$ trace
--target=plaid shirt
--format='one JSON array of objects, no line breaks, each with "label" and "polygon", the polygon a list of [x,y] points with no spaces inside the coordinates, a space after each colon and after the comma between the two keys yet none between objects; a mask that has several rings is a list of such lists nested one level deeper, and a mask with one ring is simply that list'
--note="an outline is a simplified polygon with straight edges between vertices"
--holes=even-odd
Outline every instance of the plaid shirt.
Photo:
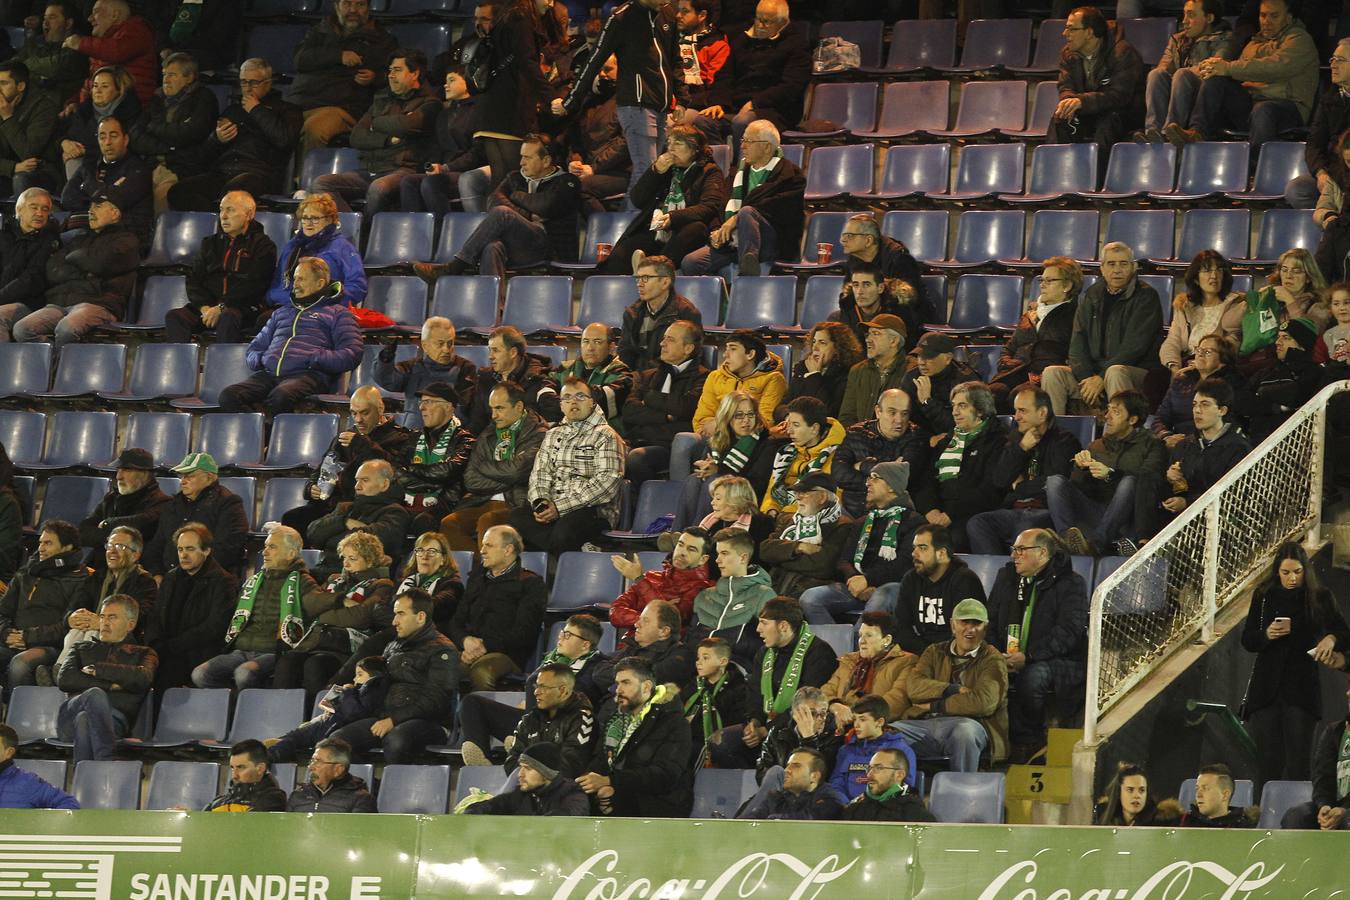
[{"label": "plaid shirt", "polygon": [[552,500],[561,516],[586,507],[601,507],[601,513],[612,525],[618,522],[620,489],[624,471],[625,446],[621,438],[606,422],[604,411],[597,406],[586,420],[575,423],[566,420],[547,431],[530,477],[528,497],[531,504],[540,499]]}]

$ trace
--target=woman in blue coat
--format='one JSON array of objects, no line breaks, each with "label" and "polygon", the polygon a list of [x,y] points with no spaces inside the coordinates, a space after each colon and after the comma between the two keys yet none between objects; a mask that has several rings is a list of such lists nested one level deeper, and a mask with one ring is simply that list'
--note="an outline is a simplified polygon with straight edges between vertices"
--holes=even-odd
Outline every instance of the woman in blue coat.
[{"label": "woman in blue coat", "polygon": [[267,295],[268,306],[278,307],[290,304],[293,291],[292,279],[296,263],[303,257],[319,257],[327,263],[331,280],[340,282],[349,306],[363,306],[367,291],[367,282],[361,257],[352,241],[339,231],[338,210],[331,196],[324,194],[312,194],[301,203],[298,212],[300,228],[281,250],[278,256],[278,267]]}]

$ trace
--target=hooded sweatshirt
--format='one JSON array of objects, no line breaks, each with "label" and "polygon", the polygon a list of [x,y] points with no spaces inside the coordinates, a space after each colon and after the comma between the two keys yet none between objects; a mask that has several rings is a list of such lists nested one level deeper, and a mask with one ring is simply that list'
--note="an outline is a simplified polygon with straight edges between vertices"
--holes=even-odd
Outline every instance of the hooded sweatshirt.
[{"label": "hooded sweatshirt", "polygon": [[762,418],[767,422],[773,422],[775,409],[788,391],[781,358],[776,353],[766,352],[765,356],[748,376],[741,378],[732,373],[724,363],[708,375],[692,422],[694,430],[698,431],[702,423],[715,415],[723,397],[734,391],[741,390],[748,392],[757,399]]},{"label": "hooded sweatshirt", "polygon": [[769,573],[760,567],[752,565],[745,576],[722,576],[716,584],[701,591],[694,600],[693,611],[697,622],[714,631],[742,626],[757,616],[764,603],[776,596]]},{"label": "hooded sweatshirt", "polygon": [[935,582],[916,571],[910,571],[900,580],[900,592],[895,611],[897,643],[904,649],[920,655],[932,643],[951,640],[950,615],[960,600],[971,598],[984,602],[986,598],[985,590],[978,576],[960,558],[953,558],[943,576]]},{"label": "hooded sweatshirt", "polygon": [[834,769],[829,781],[830,786],[850,801],[862,794],[867,788],[867,768],[874,753],[884,749],[900,750],[906,758],[908,770],[904,783],[916,789],[917,761],[913,750],[896,729],[886,726],[879,737],[872,739],[860,739],[854,730],[849,731],[836,757]]}]

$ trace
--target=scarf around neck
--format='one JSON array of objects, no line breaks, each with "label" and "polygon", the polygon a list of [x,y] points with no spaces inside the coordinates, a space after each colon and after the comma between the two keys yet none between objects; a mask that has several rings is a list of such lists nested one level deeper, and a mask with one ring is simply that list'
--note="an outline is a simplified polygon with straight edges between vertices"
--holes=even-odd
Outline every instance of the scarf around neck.
[{"label": "scarf around neck", "polygon": [[697,712],[700,717],[702,732],[705,741],[717,731],[721,730],[723,726],[721,714],[716,705],[716,698],[730,679],[729,673],[724,673],[721,679],[715,684],[710,684],[707,679],[701,676],[696,679],[696,690],[684,706],[684,714],[689,717]]},{"label": "scarf around neck", "polygon": [[[794,497],[785,481],[787,474],[800,453],[810,452],[798,448],[796,444],[788,442],[776,452],[772,466],[770,482],[770,494],[774,502],[781,507],[790,506],[794,501]],[[812,458],[808,460],[805,466],[798,474],[798,479],[814,472],[822,471],[832,458],[838,445],[823,448]]]},{"label": "scarf around neck", "polygon": [[[279,596],[278,639],[293,649],[301,640],[305,632],[301,602],[301,574],[297,569],[286,574]],[[266,570],[260,570],[251,577],[242,590],[239,602],[230,622],[224,642],[229,646],[245,628],[252,615],[253,608]]]},{"label": "scarf around neck", "polygon": [[612,762],[620,754],[629,740],[654,707],[666,699],[666,690],[664,685],[657,685],[650,699],[637,712],[629,713],[619,711],[606,723],[605,746],[608,758]]},{"label": "scarf around neck", "polygon": [[837,501],[827,506],[814,515],[804,515],[799,508],[793,515],[793,521],[781,534],[781,540],[820,545],[822,542],[824,526],[838,521],[841,515],[841,505]]},{"label": "scarf around neck", "polygon": [[497,441],[493,451],[493,459],[498,462],[511,460],[526,417],[522,415],[515,423],[505,429],[496,429]]},{"label": "scarf around neck", "polygon": [[460,422],[456,416],[452,415],[450,419],[443,427],[442,432],[434,447],[429,448],[427,438],[427,429],[423,429],[418,436],[412,460],[413,464],[435,464],[443,461],[448,454],[451,441],[460,426]]},{"label": "scarf around neck", "polygon": [[748,463],[754,452],[763,434],[762,430],[753,434],[739,437],[723,452],[710,449],[710,456],[715,464],[730,474],[740,474]]},{"label": "scarf around neck", "polygon": [[882,537],[882,544],[878,551],[878,557],[891,562],[897,557],[899,528],[906,506],[896,505],[881,509],[869,510],[865,519],[853,557],[853,566],[861,571],[862,564],[876,520],[883,519],[887,521]]},{"label": "scarf around neck", "polygon": [[764,703],[764,713],[771,718],[786,712],[790,709],[801,678],[805,655],[814,639],[814,635],[808,623],[803,622],[777,693],[772,690],[772,676],[778,648],[766,647],[761,667],[760,680],[761,695]]},{"label": "scarf around neck", "polygon": [[985,419],[973,429],[967,431],[954,427],[951,439],[940,455],[937,464],[937,477],[939,481],[946,481],[951,480],[959,476],[965,450],[969,442],[981,433],[989,420]]}]

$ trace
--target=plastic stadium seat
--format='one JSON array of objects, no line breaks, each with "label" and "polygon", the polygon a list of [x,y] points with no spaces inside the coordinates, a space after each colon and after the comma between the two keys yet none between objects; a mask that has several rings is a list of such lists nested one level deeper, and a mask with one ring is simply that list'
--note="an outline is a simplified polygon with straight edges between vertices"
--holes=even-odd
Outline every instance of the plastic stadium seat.
[{"label": "plastic stadium seat", "polygon": [[817,141],[838,138],[850,131],[870,131],[876,126],[878,86],[874,81],[853,83],[830,83],[816,85],[811,95],[803,120],[815,120],[832,122],[840,127],[831,131],[809,132],[785,130],[782,135],[783,141]]},{"label": "plastic stadium seat", "polygon": [[1029,64],[1024,66],[1006,66],[1007,70],[1013,74],[1044,74],[1057,72],[1061,52],[1064,46],[1062,31],[1067,20],[1060,18],[1050,18],[1042,21],[1037,30],[1035,51]]},{"label": "plastic stadium seat", "polygon": [[532,276],[518,275],[508,279],[506,296],[501,320],[503,325],[513,325],[526,335],[554,333],[556,326],[566,329],[571,326],[571,310],[572,278],[568,276]]},{"label": "plastic stadium seat", "polygon": [[33,525],[34,500],[36,492],[36,477],[31,475],[14,475],[13,484],[21,509],[23,525],[27,527]]},{"label": "plastic stadium seat", "polygon": [[1194,256],[1202,250],[1211,249],[1216,250],[1229,260],[1247,259],[1249,248],[1251,216],[1249,209],[1192,209],[1183,212],[1175,260],[1150,259],[1154,265],[1182,268],[1187,267]]},{"label": "plastic stadium seat", "polygon": [[212,749],[226,749],[235,742],[251,738],[261,740],[281,736],[303,721],[305,693],[303,689],[271,689],[249,688],[239,692],[229,735],[224,741],[201,741],[199,745]]},{"label": "plastic stadium seat", "polygon": [[77,524],[89,515],[109,490],[110,479],[98,476],[79,476],[57,475],[47,479],[47,486],[42,508],[42,521],[60,519]]},{"label": "plastic stadium seat", "polygon": [[463,766],[457,770],[456,784],[453,805],[456,805],[469,795],[471,789],[477,788],[491,795],[498,793],[506,779],[500,766]]},{"label": "plastic stadium seat", "polygon": [[823,202],[857,194],[870,194],[873,186],[873,174],[875,166],[875,146],[871,144],[822,147],[813,150],[807,171],[804,199],[808,202]]},{"label": "plastic stadium seat", "polygon": [[385,767],[379,789],[378,808],[381,813],[438,814],[446,813],[449,797],[450,767],[446,765],[407,765],[393,764]]},{"label": "plastic stadium seat", "polygon": [[296,785],[297,764],[292,762],[285,763],[269,763],[268,770],[275,778],[279,785],[288,795]]},{"label": "plastic stadium seat", "polygon": [[1115,209],[1108,212],[1104,237],[1102,245],[1113,242],[1122,242],[1131,248],[1136,259],[1169,259],[1174,257],[1174,234],[1176,215],[1175,210],[1151,209]]},{"label": "plastic stadium seat", "polygon": [[12,687],[5,722],[18,733],[20,746],[37,743],[56,736],[58,711],[66,696],[58,687],[20,685]]},{"label": "plastic stadium seat", "polygon": [[[817,269],[829,266],[842,267],[845,256],[841,241],[841,235],[852,213],[839,211],[817,211],[810,214],[806,224],[801,261],[797,262],[787,262],[775,263],[779,269],[790,271],[802,269]],[[830,243],[832,247],[831,263],[826,264],[818,262],[818,243]]]},{"label": "plastic stadium seat", "polygon": [[955,298],[947,324],[942,326],[930,326],[933,330],[956,335],[964,335],[993,330],[1000,326],[1010,328],[1016,325],[1021,313],[1023,285],[1023,276],[1007,275],[964,274],[958,280]]},{"label": "plastic stadium seat", "polygon": [[1199,142],[1185,145],[1182,153],[1180,170],[1175,190],[1170,192],[1152,191],[1147,195],[1154,200],[1187,203],[1227,193],[1236,193],[1245,190],[1248,181],[1250,145],[1245,141],[1228,142]]},{"label": "plastic stadium seat", "polygon": [[30,396],[59,399],[81,397],[104,392],[117,392],[122,390],[125,376],[126,348],[123,344],[96,344],[74,343],[67,346],[61,351],[51,391],[35,392]]},{"label": "plastic stadium seat", "polygon": [[927,130],[931,136],[939,138],[970,138],[1008,129],[1015,130],[1022,129],[1026,121],[1027,83],[1023,81],[970,82],[963,90],[954,125],[950,130],[943,129]]},{"label": "plastic stadium seat", "polygon": [[48,391],[50,383],[52,347],[50,343],[19,343],[7,342],[0,345],[0,399]]},{"label": "plastic stadium seat", "polygon": [[273,211],[260,211],[255,214],[256,219],[263,228],[265,233],[276,245],[279,251],[295,232],[295,219],[290,213]]},{"label": "plastic stadium seat", "polygon": [[309,414],[304,413],[282,413],[274,417],[264,463],[240,465],[246,471],[268,472],[299,468],[317,468],[326,450],[338,433],[339,425],[338,415],[328,413]]},{"label": "plastic stadium seat", "polygon": [[101,399],[130,402],[143,402],[190,396],[195,390],[199,359],[199,347],[196,343],[176,344],[141,343],[132,362],[131,374],[125,391],[100,391],[98,395]]},{"label": "plastic stadium seat", "polygon": [[[302,188],[306,188],[318,178],[324,175],[359,169],[359,155],[356,149],[348,147],[319,147],[308,151],[302,160],[299,182]],[[275,202],[279,201],[286,205],[298,205],[299,201],[287,195],[269,195],[266,199]],[[278,242],[278,250],[283,245]]]},{"label": "plastic stadium seat", "polygon": [[1285,250],[1298,247],[1315,253],[1324,232],[1313,219],[1311,210],[1272,208],[1265,211],[1263,215],[1254,258],[1247,264],[1258,265],[1274,265]]},{"label": "plastic stadium seat", "polygon": [[1308,175],[1305,153],[1307,143],[1300,141],[1269,141],[1262,144],[1251,190],[1229,194],[1233,200],[1256,201],[1278,201],[1283,199],[1285,189],[1289,181],[1296,177]]},{"label": "plastic stadium seat", "polygon": [[364,267],[368,270],[409,264],[429,258],[432,253],[435,217],[431,212],[381,212],[373,215],[371,228],[363,256]]},{"label": "plastic stadium seat", "polygon": [[959,772],[943,771],[935,774],[928,805],[938,822],[1000,824],[1003,820],[1004,812],[1005,778],[1002,772]]},{"label": "plastic stadium seat", "polygon": [[1117,24],[1126,40],[1138,51],[1146,67],[1150,68],[1156,65],[1165,49],[1169,39],[1176,29],[1176,19],[1164,17],[1151,17],[1149,18],[1127,18],[1118,20]]},{"label": "plastic stadium seat", "polygon": [[338,213],[338,231],[348,238],[358,249],[362,247],[361,240],[363,213],[352,211]]},{"label": "plastic stadium seat", "polygon": [[256,496],[256,479],[251,476],[222,476],[219,480],[220,485],[224,488],[239,496],[249,525],[253,524]]},{"label": "plastic stadium seat", "polygon": [[999,194],[1022,193],[1025,159],[1025,144],[1011,144],[968,145],[963,148],[958,162],[954,188],[949,192],[937,192],[926,194],[927,200],[939,202],[967,202],[984,199]]},{"label": "plastic stadium seat", "polygon": [[1007,556],[997,555],[965,554],[957,554],[980,580],[987,594],[992,588],[999,571],[1008,561]]},{"label": "plastic stadium seat", "polygon": [[45,434],[46,414],[32,411],[0,410],[0,446],[4,447],[12,462],[21,468],[40,462]]},{"label": "plastic stadium seat", "polygon": [[584,280],[577,319],[578,331],[591,323],[599,322],[615,328],[621,323],[624,309],[636,300],[635,284],[632,277],[619,275],[591,275]]},{"label": "plastic stadium seat", "polygon": [[[1252,288],[1253,276],[1249,273],[1234,274],[1232,291],[1245,295]],[[1165,324],[1170,324],[1170,321],[1165,321]]]},{"label": "plastic stadium seat", "polygon": [[489,362],[487,350],[488,348],[484,345],[461,345],[457,344],[455,348],[456,353],[476,366],[480,368],[487,366]]},{"label": "plastic stadium seat", "polygon": [[200,249],[201,240],[217,231],[218,215],[207,212],[186,212],[169,210],[161,214],[157,219],[150,251],[143,265],[154,268],[190,266]]},{"label": "plastic stadium seat", "polygon": [[925,262],[946,259],[949,221],[949,213],[944,210],[895,210],[886,212],[881,223],[882,235],[901,241],[918,260]]},{"label": "plastic stadium seat", "polygon": [[610,554],[578,551],[568,551],[559,557],[548,605],[549,612],[560,612],[586,609],[601,604],[609,604],[624,590],[623,579],[610,562]]},{"label": "plastic stadium seat", "polygon": [[850,624],[813,625],[812,627],[817,637],[829,644],[837,656],[842,656],[855,650],[854,626]]},{"label": "plastic stadium seat", "polygon": [[409,47],[423,50],[428,61],[448,50],[452,41],[452,26],[446,23],[416,22],[388,26],[388,30],[396,39],[399,47]]},{"label": "plastic stadium seat", "polygon": [[999,128],[998,133],[1003,139],[1027,141],[1047,139],[1050,125],[1058,102],[1057,86],[1055,80],[1038,82],[1033,93],[1025,127],[1014,129]]},{"label": "plastic stadium seat", "polygon": [[842,21],[826,22],[820,27],[819,40],[829,37],[839,37],[858,46],[860,53],[860,68],[873,68],[880,65],[882,57],[882,46],[883,22],[878,20],[866,21]]},{"label": "plastic stadium seat", "polygon": [[1107,200],[1137,198],[1146,194],[1161,195],[1171,193],[1176,183],[1177,149],[1171,144],[1139,144],[1122,142],[1112,146],[1102,189],[1087,195],[1092,199]]},{"label": "plastic stadium seat", "polygon": [[128,332],[158,332],[164,329],[166,316],[169,311],[187,304],[188,300],[184,275],[154,275],[147,278],[138,306],[136,320],[119,322],[106,326],[108,330]]},{"label": "plastic stadium seat", "polygon": [[138,808],[140,791],[141,765],[139,761],[117,761],[81,760],[76,766],[71,791],[82,809],[109,809],[134,810]]},{"label": "plastic stadium seat", "polygon": [[462,551],[452,551],[452,555],[459,573],[459,581],[466,584],[474,563],[474,559],[475,551],[469,550]]},{"label": "plastic stadium seat", "polygon": [[1096,186],[1098,160],[1096,144],[1047,144],[1033,148],[1029,184],[1023,194],[1001,194],[999,200],[1012,203],[1042,203],[1094,190]]},{"label": "plastic stadium seat", "polygon": [[725,143],[710,144],[707,149],[711,157],[718,167],[721,172],[725,174],[729,172],[732,161],[731,150],[729,145]]},{"label": "plastic stadium seat", "polygon": [[676,275],[674,287],[677,293],[690,301],[702,314],[702,324],[705,329],[719,324],[722,320],[723,301],[725,297],[725,284],[719,276],[712,275],[692,276]]},{"label": "plastic stadium seat", "polygon": [[1310,781],[1291,781],[1273,780],[1265,783],[1262,789],[1260,801],[1261,812],[1257,827],[1261,829],[1278,829],[1285,814],[1294,806],[1312,801],[1312,785]]},{"label": "plastic stadium seat", "polygon": [[87,467],[95,460],[101,461],[109,459],[115,454],[117,416],[114,412],[60,411],[51,416],[48,423],[49,429],[45,450],[40,462],[27,464],[24,468],[40,471],[48,471]]},{"label": "plastic stadium seat", "polygon": [[992,378],[997,369],[997,364],[1003,348],[997,344],[985,344],[983,345],[964,345],[957,348],[959,357],[976,372],[980,380],[988,382]]},{"label": "plastic stadium seat", "polygon": [[11,761],[19,770],[28,772],[37,776],[51,785],[60,789],[64,789],[68,767],[67,761],[63,759],[49,759],[15,758]]},{"label": "plastic stadium seat", "polygon": [[[1144,571],[1126,578],[1121,584],[1130,589],[1113,591],[1105,603],[1105,612],[1115,616],[1147,616],[1165,613],[1168,604],[1167,575],[1168,566],[1166,558],[1154,557],[1144,564]],[[1092,586],[1094,591],[1131,558],[1126,557],[1106,556],[1098,559]]]},{"label": "plastic stadium seat", "polygon": [[[805,145],[800,143],[789,144],[785,143],[780,146],[780,150],[784,158],[796,165],[799,169],[804,167]],[[730,181],[730,172],[728,181]]]},{"label": "plastic stadium seat", "polygon": [[554,367],[560,366],[565,362],[567,355],[566,347],[555,344],[546,344],[544,345],[527,345],[526,349],[527,353],[542,356]]},{"label": "plastic stadium seat", "polygon": [[217,794],[217,785],[220,775],[220,764],[212,762],[161,761],[154,764],[150,775],[146,802],[144,808],[148,810],[163,810],[184,807],[190,810],[202,810]]},{"label": "plastic stadium seat", "polygon": [[874,74],[891,74],[914,73],[931,68],[952,67],[956,57],[956,24],[954,19],[929,19],[925,20],[908,20],[896,22],[893,29],[892,40],[885,65],[878,69],[862,68],[863,73]]},{"label": "plastic stadium seat", "polygon": [[[601,622],[602,633],[598,647],[600,653],[610,655],[614,653],[617,642],[617,631],[613,625],[606,621]],[[643,552],[638,553],[639,561],[645,568],[659,571],[662,567],[666,554]],[[545,646],[551,648],[556,646],[558,636],[567,622],[559,621],[552,624],[549,628],[545,642]],[[523,692],[515,694],[523,701]],[[653,562],[653,554],[657,557]],[[509,702],[503,699],[499,702]]]},{"label": "plastic stadium seat", "polygon": [[231,691],[227,689],[201,689],[178,687],[167,690],[157,717],[153,736],[148,739],[125,738],[121,743],[124,747],[139,749],[161,749],[184,746],[205,740],[223,741],[228,730]]},{"label": "plastic stadium seat", "polygon": [[738,278],[733,287],[728,305],[725,330],[748,329],[793,330],[795,319],[795,298],[796,278],[791,276],[768,276],[748,277]]},{"label": "plastic stadium seat", "polygon": [[955,249],[949,260],[927,260],[932,267],[959,269],[989,264],[998,259],[1018,258],[1022,253],[1025,217],[1022,211],[977,210],[964,212],[959,219]]},{"label": "plastic stadium seat", "polygon": [[690,818],[719,818],[734,819],[740,806],[754,795],[757,789],[754,769],[722,769],[702,768],[695,771],[694,790],[694,803],[690,814]]},{"label": "plastic stadium seat", "polygon": [[1021,258],[998,261],[1002,265],[1014,268],[1033,268],[1039,270],[1044,260],[1052,256],[1060,255],[1079,260],[1092,259],[1097,254],[1098,213],[1094,210],[1057,210],[1038,210],[1033,212],[1025,252]]},{"label": "plastic stadium seat", "polygon": [[449,261],[483,220],[486,213],[476,212],[450,212],[445,215],[442,220],[440,233],[433,258],[435,262],[445,263]]},{"label": "plastic stadium seat", "polygon": [[[1082,447],[1086,448],[1096,436],[1096,421],[1094,416],[1073,415],[1055,416],[1055,423],[1071,433],[1078,439]],[[1091,578],[1087,577],[1088,583],[1091,584]]]},{"label": "plastic stadium seat", "polygon": [[594,269],[598,265],[596,248],[598,243],[615,244],[628,226],[637,215],[637,211],[623,210],[624,211],[592,213],[587,220],[580,258],[576,262],[566,261],[556,261],[550,264],[555,268],[564,271],[586,272]]},{"label": "plastic stadium seat", "polygon": [[293,76],[296,72],[294,57],[295,49],[299,46],[308,30],[307,25],[278,24],[257,25],[249,30],[245,43],[244,58],[260,57],[268,61],[277,76]]},{"label": "plastic stadium seat", "polygon": [[1174,295],[1174,277],[1169,275],[1146,275],[1142,274],[1137,276],[1141,283],[1151,286],[1158,295],[1162,308],[1164,328],[1170,325],[1172,310],[1172,299]]},{"label": "plastic stadium seat", "polygon": [[368,292],[364,305],[366,309],[383,313],[394,321],[396,327],[420,330],[421,325],[427,316],[427,292],[425,282],[419,277],[412,275],[379,275],[368,278]]},{"label": "plastic stadium seat", "polygon": [[252,374],[245,361],[246,343],[232,344],[211,344],[206,347],[203,364],[201,384],[196,396],[171,400],[170,405],[176,408],[194,411],[217,409],[219,393],[228,386],[246,379]]},{"label": "plastic stadium seat", "polygon": [[263,413],[208,413],[201,417],[194,450],[210,453],[221,468],[261,463],[262,457],[264,421]]},{"label": "plastic stadium seat", "polygon": [[938,71],[958,74],[994,70],[1005,67],[1026,65],[1030,54],[1031,34],[1031,21],[1027,19],[978,19],[970,22],[965,35],[965,41],[960,64],[954,67],[936,67]]},{"label": "plastic stadium seat", "polygon": [[305,489],[308,478],[298,477],[273,477],[268,479],[264,485],[261,511],[258,517],[259,524],[273,521],[280,521],[283,514],[306,503]]},{"label": "plastic stadium seat", "polygon": [[860,140],[889,140],[946,129],[948,124],[950,85],[945,81],[922,81],[918,82],[896,82],[887,84],[883,92],[881,111],[875,129],[854,130],[851,135]]},{"label": "plastic stadium seat", "polygon": [[[1254,784],[1252,780],[1246,779],[1234,779],[1233,793],[1230,802],[1230,808],[1242,809],[1254,804]],[[1177,799],[1184,810],[1188,811],[1194,805],[1196,789],[1196,778],[1188,778],[1183,781],[1179,789]]]},{"label": "plastic stadium seat", "polygon": [[493,275],[447,276],[437,278],[428,315],[449,317],[458,328],[485,328],[489,330],[497,324],[498,306],[500,294],[500,279]]},{"label": "plastic stadium seat", "polygon": [[651,479],[642,483],[638,496],[636,508],[631,521],[631,532],[606,532],[606,536],[612,538],[645,538],[648,527],[664,516],[672,515],[675,511],[683,490],[683,480],[669,480]]},{"label": "plastic stadium seat", "polygon": [[802,310],[800,319],[802,327],[808,329],[827,319],[830,314],[839,311],[839,296],[845,276],[835,275],[816,275],[807,279],[803,297]]},{"label": "plastic stadium seat", "polygon": [[947,191],[950,168],[950,145],[943,143],[893,146],[886,153],[879,189],[871,195],[855,195],[853,199],[862,202],[882,202],[913,199],[928,193],[939,193]]}]

